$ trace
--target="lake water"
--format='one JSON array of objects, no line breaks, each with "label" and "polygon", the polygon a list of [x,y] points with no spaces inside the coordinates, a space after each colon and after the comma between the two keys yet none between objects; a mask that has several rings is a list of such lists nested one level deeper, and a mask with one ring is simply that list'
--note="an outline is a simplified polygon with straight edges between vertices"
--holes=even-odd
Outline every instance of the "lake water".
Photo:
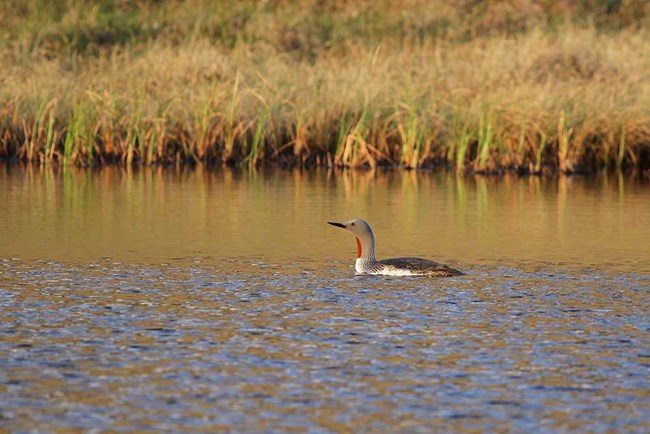
[{"label": "lake water", "polygon": [[[0,431],[40,431],[327,432],[559,432],[648,432],[650,425],[650,185],[619,177],[575,178],[477,178],[419,172],[240,171],[166,168],[135,170],[0,166]],[[355,241],[353,236],[324,222],[362,216],[374,226],[379,257],[419,256],[447,263],[468,273],[464,276],[443,279],[354,276]]]}]

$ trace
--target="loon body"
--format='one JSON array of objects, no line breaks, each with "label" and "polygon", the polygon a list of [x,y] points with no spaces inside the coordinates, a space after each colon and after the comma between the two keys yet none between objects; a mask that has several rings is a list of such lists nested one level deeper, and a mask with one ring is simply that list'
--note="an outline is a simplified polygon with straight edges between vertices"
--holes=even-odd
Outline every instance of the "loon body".
[{"label": "loon body", "polygon": [[349,230],[355,235],[357,244],[357,258],[355,264],[355,270],[357,274],[387,275],[394,276],[433,276],[438,277],[463,275],[463,273],[446,265],[424,259],[408,257],[382,260],[377,260],[375,256],[375,240],[373,231],[370,225],[365,221],[361,219],[354,219],[342,223],[334,222],[327,222],[331,225]]}]

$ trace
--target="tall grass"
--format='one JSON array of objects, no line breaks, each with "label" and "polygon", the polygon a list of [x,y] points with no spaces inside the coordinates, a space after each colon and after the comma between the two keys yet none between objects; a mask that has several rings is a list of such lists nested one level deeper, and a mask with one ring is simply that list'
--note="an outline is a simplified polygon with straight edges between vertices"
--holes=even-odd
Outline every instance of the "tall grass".
[{"label": "tall grass", "polygon": [[369,167],[391,165],[409,168],[444,166],[463,172],[493,173],[508,170],[534,173],[650,169],[650,52],[647,47],[650,7],[647,2],[591,0],[585,2],[398,0],[347,2],[274,2],[193,0],[146,2],[10,0],[0,16],[6,43],[0,50],[4,63],[0,77],[0,158],[82,165],[204,163],[254,166],[264,164]]}]

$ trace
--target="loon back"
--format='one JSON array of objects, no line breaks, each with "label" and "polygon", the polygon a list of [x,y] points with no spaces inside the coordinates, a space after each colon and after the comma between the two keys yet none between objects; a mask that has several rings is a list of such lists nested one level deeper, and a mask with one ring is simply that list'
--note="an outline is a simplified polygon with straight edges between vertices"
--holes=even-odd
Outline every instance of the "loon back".
[{"label": "loon back", "polygon": [[381,260],[376,262],[384,266],[385,271],[390,271],[391,267],[397,270],[407,270],[411,272],[411,275],[428,276],[456,276],[463,275],[462,272],[449,266],[421,258],[407,257],[397,258]]}]

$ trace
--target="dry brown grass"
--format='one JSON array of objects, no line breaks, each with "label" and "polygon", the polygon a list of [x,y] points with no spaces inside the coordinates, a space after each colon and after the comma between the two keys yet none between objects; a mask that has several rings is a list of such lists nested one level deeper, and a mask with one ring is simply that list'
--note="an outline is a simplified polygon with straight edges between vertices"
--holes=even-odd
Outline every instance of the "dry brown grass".
[{"label": "dry brown grass", "polygon": [[[123,44],[108,26],[102,34],[100,1],[64,13],[59,28],[88,28],[67,40],[46,20],[39,34],[18,29],[21,18],[2,17],[13,34],[0,55],[7,60],[0,73],[0,157],[42,162],[151,164],[200,161],[222,164],[256,165],[268,162],[305,165],[326,164],[352,167],[394,165],[410,168],[443,165],[465,171],[490,173],[510,169],[534,173],[618,168],[648,170],[650,166],[650,54],[646,48],[650,35],[641,22],[623,13],[616,14],[616,29],[600,29],[596,13],[580,21],[570,2],[505,1],[469,3],[400,1],[355,3],[279,2],[230,8],[199,0],[165,3],[156,10],[134,11],[118,2],[130,15],[123,21],[141,24]],[[21,19],[35,21],[33,10]],[[217,21],[226,13],[227,26]],[[148,27],[141,22],[161,21]],[[643,7],[628,1],[628,7]]]}]

